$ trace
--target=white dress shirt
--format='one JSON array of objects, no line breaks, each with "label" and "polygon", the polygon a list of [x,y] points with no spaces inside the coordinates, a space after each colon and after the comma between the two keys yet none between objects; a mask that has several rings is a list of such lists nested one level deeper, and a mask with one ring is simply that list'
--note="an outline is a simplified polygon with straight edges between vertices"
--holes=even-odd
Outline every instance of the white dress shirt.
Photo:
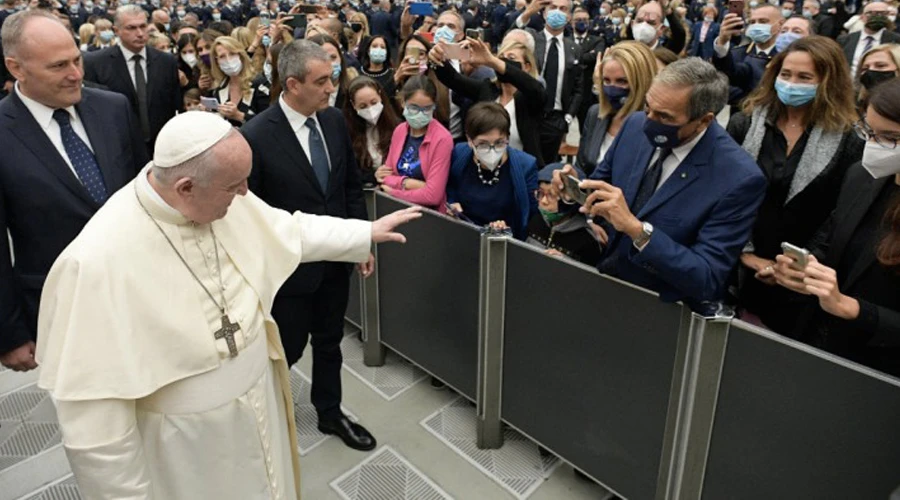
[{"label": "white dress shirt", "polygon": [[[308,160],[311,164],[309,133],[309,129],[306,125],[307,119],[310,118],[295,110],[286,103],[282,94],[279,98],[279,104],[282,110],[285,114],[293,131],[299,142]],[[329,164],[329,170],[331,170],[331,163],[326,140],[321,125],[314,114],[311,118],[315,121],[325,149]]]},{"label": "white dress shirt", "polygon": [[[706,129],[699,134],[692,140],[677,147],[673,148],[671,153],[663,162],[660,178],[656,188],[657,191],[674,172],[685,158],[689,155],[692,150],[703,137],[707,131]],[[660,149],[658,147],[652,156],[650,161],[646,167],[649,168],[657,159],[660,153]]]},{"label": "white dress shirt", "polygon": [[[449,131],[454,140],[463,136],[463,120],[461,114],[461,109],[453,101],[453,91],[448,89],[449,113],[450,111],[449,122]],[[450,60],[450,64],[459,74],[463,74],[459,60]]]},{"label": "white dress shirt", "polygon": [[[65,150],[62,140],[60,126],[53,117],[54,109],[44,105],[28,97],[21,92],[17,81],[15,84],[15,92],[29,111],[56,149],[66,163],[77,179],[81,180],[78,176]],[[66,109],[70,116],[70,122],[74,131],[84,142],[92,152],[94,151],[87,134],[78,114],[73,106]]]},{"label": "white dress shirt", "polygon": [[147,50],[145,46],[140,53],[133,53],[122,45],[119,45],[126,62],[132,82],[136,90],[135,63],[131,58],[135,55],[141,55],[142,58],[140,62],[145,79],[145,84],[149,79],[147,68]]},{"label": "white dress shirt", "polygon": [[854,55],[851,66],[851,75],[856,75],[856,71],[863,55],[866,44],[866,37],[873,37],[871,48],[880,47],[882,38],[885,28],[883,28],[875,33],[870,35],[864,30],[860,32],[860,37],[855,49]]},{"label": "white dress shirt", "polygon": [[[544,50],[544,70],[547,66],[547,56],[549,52],[551,44],[550,40],[553,38],[557,39],[558,59],[558,68],[556,92],[554,103],[554,110],[560,111],[563,110],[561,96],[563,89],[563,83],[566,66],[565,63],[565,46],[563,40],[563,33],[555,36],[550,33],[545,29],[543,32],[546,42]],[[544,76],[543,70],[541,75]]]}]

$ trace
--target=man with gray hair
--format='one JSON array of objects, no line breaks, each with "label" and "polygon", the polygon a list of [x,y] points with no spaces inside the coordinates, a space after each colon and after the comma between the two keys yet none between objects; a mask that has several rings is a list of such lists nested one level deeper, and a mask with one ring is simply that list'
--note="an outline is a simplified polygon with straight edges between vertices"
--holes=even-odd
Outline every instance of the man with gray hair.
[{"label": "man with gray hair", "polygon": [[[322,47],[307,40],[295,40],[283,48],[278,58],[278,70],[283,90],[277,105],[273,105],[243,126],[242,130],[253,151],[253,169],[249,188],[266,203],[285,210],[352,219],[367,219],[361,179],[348,130],[341,111],[329,106],[329,95],[335,91],[330,58]],[[342,362],[340,345],[349,293],[350,266],[335,261],[301,265],[274,299],[273,316],[278,323],[289,366],[297,363],[311,338],[313,362],[311,400],[317,410],[320,431],[339,436],[348,447],[361,450],[373,450],[377,440],[361,425],[350,421],[341,411],[342,389],[340,374]],[[359,273],[365,278],[371,274],[375,258],[370,254],[357,262]]]},{"label": "man with gray hair", "polygon": [[421,215],[414,207],[375,221],[350,221],[274,209],[247,190],[253,155],[247,141],[219,115],[194,110],[173,118],[160,132],[153,159],[128,185],[110,198],[50,269],[40,311],[36,359],[43,365],[38,386],[49,391],[56,405],[65,450],[83,499],[134,499],[299,500],[300,480],[289,369],[275,323],[270,314],[275,293],[301,262],[328,260],[352,262],[364,259],[373,243],[406,241],[394,228]]},{"label": "man with gray hair", "polygon": [[[712,65],[696,57],[674,62],[658,74],[646,95],[646,112],[637,112],[628,118],[604,158],[581,188],[592,191],[580,211],[593,216],[605,247],[603,258],[598,266],[600,271],[655,291],[666,301],[683,301],[698,313],[713,313],[726,290],[726,281],[751,233],[757,210],[765,195],[766,179],[754,161],[714,119],[728,99],[728,81]],[[563,179],[576,171],[569,165],[554,175],[554,188],[564,195]]]},{"label": "man with gray hair", "polygon": [[117,9],[114,21],[114,30],[120,41],[119,45],[86,54],[84,58],[85,79],[104,86],[110,90],[128,97],[144,135],[148,152],[152,155],[155,139],[165,123],[181,109],[182,102],[177,63],[174,56],[147,46],[148,36],[148,23],[146,10],[137,5],[125,5]]}]

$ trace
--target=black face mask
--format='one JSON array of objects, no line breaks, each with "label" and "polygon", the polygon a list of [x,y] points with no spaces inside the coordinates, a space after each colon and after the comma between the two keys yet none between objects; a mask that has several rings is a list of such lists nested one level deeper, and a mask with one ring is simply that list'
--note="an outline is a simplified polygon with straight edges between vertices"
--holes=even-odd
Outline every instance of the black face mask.
[{"label": "black face mask", "polygon": [[890,21],[886,16],[878,15],[869,17],[869,20],[865,23],[865,27],[871,31],[876,32],[888,26]]},{"label": "black face mask", "polygon": [[351,29],[354,33],[358,33],[362,31],[363,27],[364,26],[360,23],[351,23],[350,25]]},{"label": "black face mask", "polygon": [[896,77],[896,71],[884,71],[868,70],[860,75],[860,82],[866,89],[871,91],[873,89],[878,85],[884,82],[892,79]]}]

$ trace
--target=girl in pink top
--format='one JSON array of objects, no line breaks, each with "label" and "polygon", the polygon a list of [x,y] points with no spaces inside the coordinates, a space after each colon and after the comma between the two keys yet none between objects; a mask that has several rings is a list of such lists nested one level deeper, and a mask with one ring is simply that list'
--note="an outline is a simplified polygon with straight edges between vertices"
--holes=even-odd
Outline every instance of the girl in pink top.
[{"label": "girl in pink top", "polygon": [[438,92],[431,80],[423,76],[414,76],[407,81],[401,92],[404,108],[403,115],[406,121],[395,128],[385,164],[376,171],[376,178],[385,192],[397,198],[443,212],[445,212],[447,182],[453,145],[452,137],[445,127],[433,118]]}]

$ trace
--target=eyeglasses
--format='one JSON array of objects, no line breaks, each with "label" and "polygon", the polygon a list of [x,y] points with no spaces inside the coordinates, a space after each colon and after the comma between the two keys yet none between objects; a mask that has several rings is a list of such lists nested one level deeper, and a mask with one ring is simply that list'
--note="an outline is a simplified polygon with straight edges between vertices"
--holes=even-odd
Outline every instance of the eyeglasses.
[{"label": "eyeglasses", "polygon": [[539,202],[546,197],[551,200],[559,200],[559,197],[554,195],[551,191],[545,191],[541,189],[537,189],[533,191],[534,198]]},{"label": "eyeglasses", "polygon": [[855,123],[853,127],[858,137],[866,141],[873,141],[887,149],[894,149],[900,141],[900,135],[888,136],[875,133],[864,118]]},{"label": "eyeglasses", "polygon": [[475,144],[474,147],[475,151],[480,154],[486,154],[492,150],[495,152],[502,152],[508,145],[508,141],[504,140],[501,140],[494,143],[495,144],[481,143]]},{"label": "eyeglasses", "polygon": [[408,104],[404,107],[411,113],[430,113],[434,111],[437,106],[433,105],[422,107],[412,104]]}]

